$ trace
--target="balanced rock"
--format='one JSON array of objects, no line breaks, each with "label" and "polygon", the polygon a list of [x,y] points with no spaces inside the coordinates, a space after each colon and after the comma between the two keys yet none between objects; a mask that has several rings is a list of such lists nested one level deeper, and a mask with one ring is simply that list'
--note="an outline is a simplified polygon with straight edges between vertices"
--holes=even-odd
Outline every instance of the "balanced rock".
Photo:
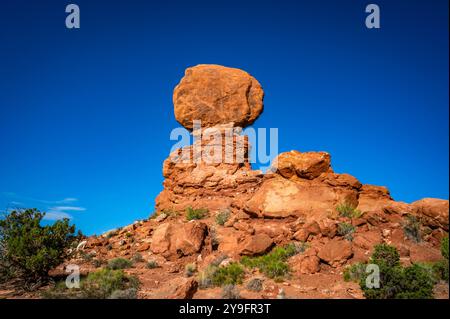
[{"label": "balanced rock", "polygon": [[211,127],[221,124],[234,123],[235,126],[244,127],[253,123],[263,110],[263,99],[264,93],[262,88],[258,81],[246,72],[239,69],[226,67],[218,65],[199,65],[186,69],[184,76],[174,90],[173,99],[176,120],[187,129],[193,130],[193,120],[201,120],[201,127]]}]

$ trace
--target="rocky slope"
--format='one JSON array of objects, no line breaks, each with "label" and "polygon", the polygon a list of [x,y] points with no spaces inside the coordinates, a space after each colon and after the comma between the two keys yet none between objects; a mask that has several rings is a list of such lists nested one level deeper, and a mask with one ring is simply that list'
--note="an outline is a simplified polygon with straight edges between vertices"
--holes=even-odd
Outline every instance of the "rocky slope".
[{"label": "rocky slope", "polygon": [[[224,259],[226,264],[243,256],[257,256],[269,252],[273,247],[295,242],[307,243],[303,252],[288,259],[291,275],[280,282],[267,278],[256,270],[246,270],[244,282],[240,287],[242,298],[276,298],[282,290],[287,298],[363,298],[358,284],[342,281],[343,268],[358,261],[367,261],[375,245],[382,242],[397,246],[403,264],[441,260],[440,240],[448,234],[449,201],[445,200],[426,198],[410,204],[394,201],[386,187],[363,184],[351,175],[335,173],[331,166],[331,155],[325,152],[305,152],[293,151],[279,154],[268,173],[252,170],[248,157],[248,139],[233,128],[252,124],[263,110],[263,92],[259,83],[245,71],[213,65],[201,65],[189,69],[174,92],[175,118],[197,137],[195,144],[173,152],[163,164],[164,189],[156,199],[156,213],[152,218],[88,239],[82,251],[97,260],[108,260],[119,256],[131,259],[137,252],[144,258],[127,271],[138,276],[142,284],[138,295],[143,298],[220,298],[221,288],[198,289],[198,274],[218,258]],[[208,210],[206,216],[198,220],[187,221],[185,209],[189,207]],[[263,278],[263,288],[259,293],[246,289],[246,283],[254,277]],[[66,262],[80,264],[85,273],[96,268],[85,257]],[[417,227],[421,234],[418,242],[404,230],[408,227]],[[195,264],[197,273],[190,277],[185,276],[186,264]],[[438,295],[448,297],[448,286],[443,285]],[[152,269],[145,268],[149,260],[156,262],[159,267]],[[196,129],[192,123],[197,119],[202,121],[202,129]],[[351,207],[351,214],[342,214],[343,207]],[[217,224],[217,214],[226,220]],[[219,142],[210,136],[223,136]],[[212,155],[205,159],[204,152]]]}]

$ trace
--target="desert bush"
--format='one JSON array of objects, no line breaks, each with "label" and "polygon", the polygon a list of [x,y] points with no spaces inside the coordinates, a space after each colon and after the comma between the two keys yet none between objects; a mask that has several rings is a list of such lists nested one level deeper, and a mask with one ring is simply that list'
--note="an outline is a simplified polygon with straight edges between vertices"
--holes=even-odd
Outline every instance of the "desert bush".
[{"label": "desert bush", "polygon": [[344,269],[343,277],[346,282],[359,282],[363,277],[365,274],[366,269],[367,265],[364,263],[354,263]]},{"label": "desert bush", "polygon": [[130,260],[123,258],[118,257],[120,258],[115,258],[108,261],[108,263],[107,268],[113,270],[124,269],[129,268],[132,266],[132,262]]},{"label": "desert bush", "polygon": [[433,297],[433,288],[435,281],[430,271],[426,268],[418,264],[414,264],[408,267],[401,267],[399,260],[399,255],[395,247],[384,244],[380,244],[375,246],[374,252],[369,262],[379,266],[380,274],[380,288],[368,288],[366,285],[367,274],[364,274],[360,281],[360,285],[366,298],[371,299],[428,299]]},{"label": "desert bush", "polygon": [[276,247],[268,254],[256,257],[249,257],[245,256],[241,259],[241,263],[245,266],[251,268],[257,268],[263,273],[270,278],[279,279],[285,276],[289,273],[289,268],[286,260],[290,257],[298,253],[298,246],[294,244],[290,244],[283,247]]},{"label": "desert bush", "polygon": [[381,267],[382,266],[392,267],[399,266],[400,262],[400,256],[396,248],[393,246],[388,245],[383,243],[384,244],[379,244],[374,246],[374,251],[371,257],[371,263],[376,264]]},{"label": "desert bush", "polygon": [[219,212],[216,216],[216,223],[219,225],[223,226],[228,220],[230,216],[230,211],[227,209]]},{"label": "desert bush", "polygon": [[353,218],[357,218],[361,217],[363,213],[355,207],[355,206],[348,202],[344,202],[337,205],[336,209],[338,212],[340,216],[353,219]]},{"label": "desert bush", "polygon": [[355,232],[355,228],[353,225],[346,223],[339,223],[338,225],[338,229],[337,231],[339,235],[344,237],[347,240],[352,241],[353,239],[353,233]]},{"label": "desert bush", "polygon": [[147,263],[146,267],[149,269],[154,269],[159,267],[159,266],[157,262],[158,261],[153,260],[149,260]]},{"label": "desert bush", "polygon": [[65,281],[61,281],[55,284],[55,286],[45,291],[41,294],[43,298],[48,299],[132,299],[136,298],[139,282],[136,277],[126,275],[122,270],[101,269],[91,273],[87,277],[82,279],[80,283],[80,288],[74,288],[70,289],[66,287]]},{"label": "desert bush", "polygon": [[212,279],[214,275],[214,274],[218,267],[210,264],[203,270],[199,272],[198,277],[198,285],[200,289],[204,289],[209,288],[214,286],[213,280]]},{"label": "desert bush", "polygon": [[142,253],[136,252],[132,257],[132,262],[134,263],[138,263],[143,261],[144,260],[141,254]]},{"label": "desert bush", "polygon": [[185,270],[185,275],[186,277],[190,277],[193,276],[193,275],[196,271],[196,265],[191,263],[187,264],[186,263]]},{"label": "desert bush", "polygon": [[441,253],[443,257],[447,260],[449,260],[449,237],[444,237],[441,241]]},{"label": "desert bush", "polygon": [[3,274],[20,279],[24,284],[24,288],[33,287],[34,283],[38,283],[48,279],[48,271],[63,262],[69,255],[69,249],[77,239],[82,237],[81,233],[75,234],[75,225],[69,225],[69,219],[59,220],[50,225],[42,225],[42,220],[45,215],[36,209],[25,209],[23,210],[13,210],[3,216],[0,220],[0,269],[7,268],[7,270],[0,271]]},{"label": "desert bush", "polygon": [[443,259],[434,263],[432,266],[433,270],[433,272],[435,275],[439,280],[443,280],[447,282],[449,282],[449,262],[447,259]]},{"label": "desert bush", "polygon": [[89,274],[85,280],[81,282],[81,289],[85,298],[94,299],[103,299],[111,297],[114,293],[117,299],[120,291],[125,291],[132,288],[136,291],[139,283],[136,277],[128,276],[121,270],[102,269]]},{"label": "desert bush", "polygon": [[193,209],[192,207],[188,207],[187,209],[186,207],[186,218],[188,221],[197,219],[201,219],[207,216],[208,210],[206,209]]},{"label": "desert bush", "polygon": [[212,283],[216,286],[221,286],[233,284],[241,284],[244,276],[244,270],[240,264],[236,263],[231,263],[225,267],[219,267],[213,272],[212,279]]},{"label": "desert bush", "polygon": [[238,289],[235,285],[231,284],[227,285],[225,285],[222,290],[222,298],[225,299],[240,299],[240,293]]},{"label": "desert bush", "polygon": [[263,288],[263,280],[260,278],[253,278],[247,283],[246,288],[249,290],[258,292],[262,290]]},{"label": "desert bush", "polygon": [[406,218],[405,222],[403,224],[403,230],[406,237],[415,242],[420,242],[422,238],[421,231],[421,224],[417,217],[413,215],[407,215]]}]

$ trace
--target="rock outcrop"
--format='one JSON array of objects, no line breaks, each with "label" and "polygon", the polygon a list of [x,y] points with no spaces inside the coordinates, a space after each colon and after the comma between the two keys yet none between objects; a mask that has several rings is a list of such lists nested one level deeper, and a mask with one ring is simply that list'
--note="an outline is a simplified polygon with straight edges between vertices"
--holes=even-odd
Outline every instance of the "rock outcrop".
[{"label": "rock outcrop", "polygon": [[[155,218],[139,222],[114,232],[88,240],[85,250],[92,251],[106,259],[118,256],[130,257],[137,252],[156,262],[162,267],[145,271],[148,291],[141,291],[142,297],[185,298],[218,296],[214,289],[197,291],[198,283],[193,279],[180,278],[187,263],[204,270],[214,263],[221,267],[245,256],[258,256],[267,253],[274,247],[290,243],[301,244],[302,251],[287,260],[295,278],[302,276],[301,289],[290,289],[291,284],[284,287],[302,297],[301,290],[311,297],[330,297],[328,281],[322,292],[316,290],[323,285],[322,278],[336,282],[337,296],[353,298],[362,294],[335,278],[348,264],[368,260],[375,245],[384,243],[397,247],[403,264],[426,261],[437,261],[440,257],[440,241],[448,232],[449,201],[427,198],[409,204],[395,201],[386,187],[362,184],[354,176],[333,172],[330,153],[322,152],[306,152],[292,151],[279,154],[266,174],[252,169],[249,160],[249,143],[238,127],[244,127],[254,122],[263,110],[263,91],[259,83],[245,71],[214,65],[200,65],[186,70],[186,74],[174,91],[175,118],[186,128],[192,131],[195,140],[193,144],[174,151],[163,163],[164,188],[157,198]],[[275,298],[279,290],[277,283],[270,281],[261,293],[243,292],[251,298]],[[187,221],[186,210],[189,206],[193,209],[204,209],[208,213],[199,220]],[[193,120],[201,120],[202,128],[194,127]],[[305,280],[313,282],[315,287],[304,287]],[[253,270],[245,275],[251,278]]]}]

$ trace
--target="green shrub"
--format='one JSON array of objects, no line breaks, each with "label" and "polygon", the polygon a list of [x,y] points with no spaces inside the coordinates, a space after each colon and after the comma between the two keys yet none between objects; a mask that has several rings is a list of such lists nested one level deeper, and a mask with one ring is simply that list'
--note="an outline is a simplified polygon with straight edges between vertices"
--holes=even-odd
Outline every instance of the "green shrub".
[{"label": "green shrub", "polygon": [[113,270],[124,269],[129,268],[132,266],[132,262],[130,260],[123,258],[118,257],[120,258],[115,258],[108,261],[108,263],[107,268]]},{"label": "green shrub", "polygon": [[433,270],[433,272],[435,275],[439,280],[443,280],[447,282],[449,282],[449,262],[447,259],[443,259],[434,263],[432,266]]},{"label": "green shrub", "polygon": [[354,263],[344,269],[343,277],[346,282],[358,282],[364,277],[367,265],[364,263]]},{"label": "green shrub", "polygon": [[230,216],[230,211],[228,210],[223,210],[217,214],[216,217],[216,223],[222,226],[227,222]]},{"label": "green shrub", "polygon": [[371,299],[428,299],[433,297],[433,288],[435,281],[429,268],[416,264],[405,268],[400,265],[399,260],[399,256],[396,248],[385,244],[376,245],[370,262],[378,265],[380,272],[380,288],[368,288],[366,285],[367,274],[364,274],[360,281],[360,285],[366,298]]},{"label": "green shrub", "polygon": [[158,263],[154,260],[149,260],[147,263],[146,267],[149,269],[154,269],[159,267]]},{"label": "green shrub", "polygon": [[449,260],[449,237],[444,237],[441,241],[441,253],[443,257],[447,260]]},{"label": "green shrub", "polygon": [[244,270],[240,264],[236,263],[231,263],[225,267],[219,267],[213,272],[212,279],[212,283],[216,286],[232,285],[237,284],[241,284],[244,276]]},{"label": "green shrub", "polygon": [[222,292],[222,298],[225,299],[240,299],[240,293],[238,289],[235,285],[231,284],[223,287]]},{"label": "green shrub", "polygon": [[251,268],[257,268],[263,273],[270,278],[280,279],[285,276],[289,273],[289,268],[286,260],[299,252],[299,247],[303,247],[300,245],[290,244],[283,247],[276,247],[269,253],[265,255],[256,257],[248,257],[246,256],[241,259],[241,263],[245,266]]},{"label": "green shrub", "polygon": [[188,221],[196,219],[201,219],[207,216],[208,210],[206,209],[193,209],[192,207],[188,207],[187,209],[186,207],[186,217]]},{"label": "green shrub", "polygon": [[355,228],[353,225],[346,223],[339,223],[338,225],[338,229],[337,231],[339,235],[350,241],[353,240],[353,233],[355,232]]},{"label": "green shrub", "polygon": [[355,207],[355,206],[348,202],[344,202],[338,205],[337,205],[336,209],[338,212],[340,216],[353,219],[353,218],[357,218],[361,217],[363,213]]},{"label": "green shrub", "polygon": [[403,230],[406,237],[415,242],[420,242],[422,238],[421,231],[421,224],[417,217],[413,215],[406,215],[406,220],[403,224]]},{"label": "green shrub", "polygon": [[392,267],[399,266],[400,262],[400,256],[396,248],[393,246],[388,245],[383,243],[384,244],[379,244],[374,246],[374,251],[371,257],[371,263],[376,264],[381,267],[382,266]]},{"label": "green shrub", "polygon": [[218,267],[210,264],[203,271],[199,272],[198,277],[198,284],[200,289],[204,289],[209,288],[214,286],[213,280],[212,279]]},{"label": "green shrub", "polygon": [[196,270],[196,265],[191,263],[187,264],[186,263],[185,270],[185,276],[187,277],[191,277],[195,273],[197,269]]},{"label": "green shrub", "polygon": [[136,290],[139,285],[137,278],[130,276],[128,276],[121,270],[102,269],[95,272],[89,274],[85,280],[81,282],[81,287],[83,294],[85,298],[96,299],[102,299],[109,298],[114,293],[117,298],[118,291],[123,291],[132,288]]},{"label": "green shrub", "polygon": [[42,297],[48,299],[132,299],[136,298],[139,282],[136,277],[126,275],[122,270],[101,269],[91,273],[85,278],[81,280],[80,288],[74,288],[70,289],[65,286],[65,281],[58,282],[54,287],[47,290],[42,293]]},{"label": "green shrub", "polygon": [[44,214],[35,209],[26,209],[24,210],[14,210],[4,215],[0,220],[0,269],[5,268],[9,269],[0,272],[9,274],[9,276],[18,278],[25,284],[24,288],[30,287],[28,283],[38,283],[47,279],[49,270],[62,263],[69,255],[68,250],[73,244],[77,238],[81,238],[81,232],[74,236],[75,226],[71,226],[68,219],[59,220],[51,225],[41,225]]}]

